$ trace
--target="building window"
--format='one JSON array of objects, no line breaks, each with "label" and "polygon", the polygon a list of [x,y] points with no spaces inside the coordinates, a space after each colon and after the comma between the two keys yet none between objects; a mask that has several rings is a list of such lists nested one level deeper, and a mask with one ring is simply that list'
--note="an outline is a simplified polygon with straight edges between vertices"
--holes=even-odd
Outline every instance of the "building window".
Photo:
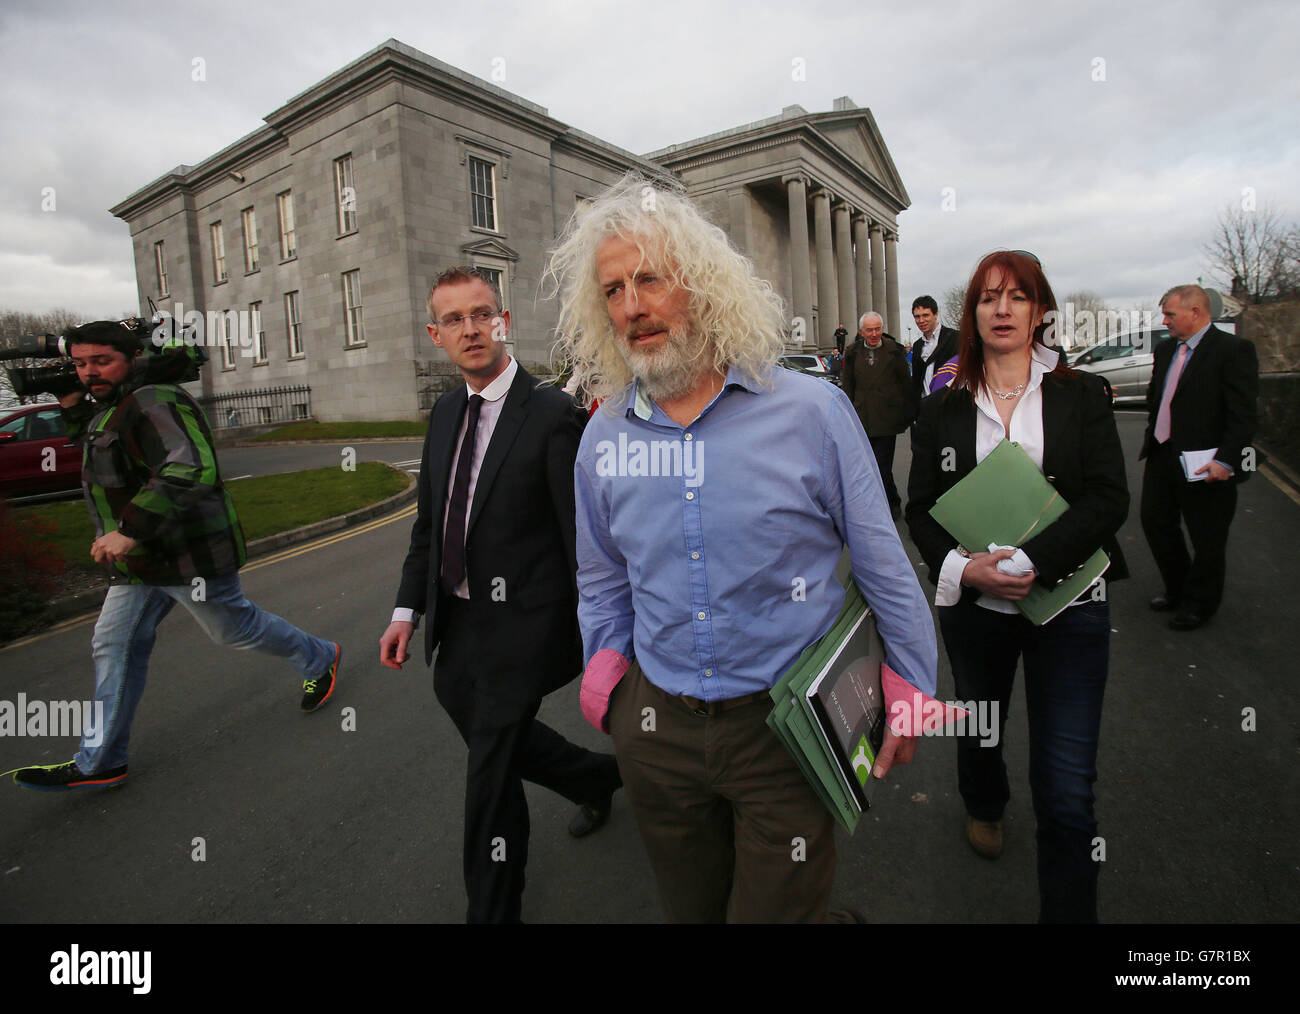
[{"label": "building window", "polygon": [[169,290],[165,262],[164,241],[158,241],[154,245],[158,292],[160,297],[169,295]]},{"label": "building window", "polygon": [[258,244],[255,213],[254,208],[250,207],[243,210],[241,214],[243,230],[246,273],[256,272],[259,268]]},{"label": "building window", "polygon": [[262,304],[260,300],[249,304],[249,311],[250,325],[253,337],[253,356],[255,364],[266,364],[268,360],[265,333],[262,326]]},{"label": "building window", "polygon": [[298,291],[285,293],[284,298],[289,358],[298,358],[304,356],[301,338],[301,325],[299,311]]},{"label": "building window", "polygon": [[228,277],[227,273],[222,223],[218,221],[211,224],[211,239],[214,267],[214,285],[226,282]]},{"label": "building window", "polygon": [[496,231],[494,176],[494,167],[491,162],[469,156],[471,205],[472,209],[472,226]]},{"label": "building window", "polygon": [[502,259],[473,256],[472,261],[474,268],[492,280],[495,284],[500,300],[500,309],[504,310],[509,308],[511,304],[509,289],[509,277],[508,262]]},{"label": "building window", "polygon": [[342,274],[344,307],[345,313],[346,345],[364,344],[365,338],[362,317],[362,303],[359,269]]},{"label": "building window", "polygon": [[277,202],[279,222],[281,256],[281,260],[288,260],[296,256],[296,240],[292,194],[290,190],[277,195]]},{"label": "building window", "polygon": [[347,154],[334,161],[338,234],[343,235],[356,231],[356,196],[353,184],[352,163],[351,155]]},{"label": "building window", "polygon": [[292,404],[293,416],[296,419],[308,419],[307,403],[302,402]]},{"label": "building window", "polygon": [[210,317],[210,321],[215,327],[216,334],[214,336],[216,343],[221,350],[223,370],[235,370],[235,365],[232,338],[228,325],[228,311],[224,311]]},{"label": "building window", "polygon": [[266,424],[273,422],[272,413],[272,408],[264,406],[258,406],[258,419],[259,423]]}]

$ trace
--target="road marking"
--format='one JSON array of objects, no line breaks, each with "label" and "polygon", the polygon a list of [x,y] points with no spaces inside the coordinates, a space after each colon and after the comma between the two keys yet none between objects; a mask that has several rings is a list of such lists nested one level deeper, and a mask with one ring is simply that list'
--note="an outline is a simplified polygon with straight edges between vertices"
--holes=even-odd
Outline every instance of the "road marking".
[{"label": "road marking", "polygon": [[235,481],[252,477],[251,473],[244,475],[232,477],[224,481]]},{"label": "road marking", "polygon": [[1258,471],[1285,495],[1298,505],[1300,505],[1300,494],[1276,472],[1266,464],[1259,465]]},{"label": "road marking", "polygon": [[[295,546],[261,559],[243,568],[239,573],[243,574],[326,547],[412,516],[416,513],[419,505],[412,503],[393,514]],[[28,645],[89,624],[95,621],[99,614],[99,609],[59,622],[45,631],[0,647],[0,653]]]}]

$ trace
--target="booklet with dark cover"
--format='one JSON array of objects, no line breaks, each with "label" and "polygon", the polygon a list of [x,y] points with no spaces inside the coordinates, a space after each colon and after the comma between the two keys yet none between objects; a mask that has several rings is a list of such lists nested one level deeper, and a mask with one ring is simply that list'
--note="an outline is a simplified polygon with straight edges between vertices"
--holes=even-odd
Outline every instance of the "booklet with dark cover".
[{"label": "booklet with dark cover", "polygon": [[871,771],[883,740],[886,716],[881,681],[883,649],[871,612],[867,610],[860,613],[834,655],[808,686],[805,696],[829,753],[835,758],[841,778],[859,808],[864,811],[870,807]]}]

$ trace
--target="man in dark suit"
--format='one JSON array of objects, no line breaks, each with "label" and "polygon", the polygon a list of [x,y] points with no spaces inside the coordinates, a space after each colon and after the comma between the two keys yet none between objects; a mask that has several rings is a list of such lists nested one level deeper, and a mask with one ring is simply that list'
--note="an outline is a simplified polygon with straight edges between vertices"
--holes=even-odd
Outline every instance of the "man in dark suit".
[{"label": "man in dark suit", "polygon": [[[1181,632],[1202,626],[1221,603],[1226,565],[1226,542],[1237,499],[1236,484],[1248,477],[1255,465],[1251,443],[1257,420],[1258,362],[1253,343],[1212,326],[1209,298],[1200,286],[1185,285],[1172,288],[1160,301],[1171,339],[1155,349],[1152,376],[1147,392],[1149,420],[1140,457],[1146,459],[1141,507],[1141,523],[1165,585],[1164,594],[1150,601],[1152,610],[1175,612],[1168,625]],[[1213,460],[1194,470],[1205,479],[1188,481],[1180,461],[1181,452],[1214,450]],[[1192,552],[1187,551],[1179,518],[1189,530]]]},{"label": "man in dark suit", "polygon": [[915,419],[922,399],[929,393],[934,371],[958,353],[958,331],[939,324],[937,301],[929,295],[923,295],[913,301],[912,314],[922,336],[911,347],[911,386],[908,406],[909,410],[909,421]]},{"label": "man in dark suit", "polygon": [[522,778],[551,789],[583,807],[569,829],[577,837],[601,826],[608,814],[612,793],[621,783],[614,758],[577,747],[534,718],[543,696],[572,680],[583,667],[576,615],[574,461],[586,418],[560,390],[541,386],[504,349],[511,319],[491,278],[472,268],[452,268],[436,278],[429,296],[430,336],[458,368],[467,385],[440,397],[432,410],[422,456],[418,509],[391,623],[379,643],[382,664],[400,669],[420,614],[425,616],[424,652],[427,665],[438,650],[433,689],[469,748],[463,859],[471,922],[519,922],[530,822]]}]

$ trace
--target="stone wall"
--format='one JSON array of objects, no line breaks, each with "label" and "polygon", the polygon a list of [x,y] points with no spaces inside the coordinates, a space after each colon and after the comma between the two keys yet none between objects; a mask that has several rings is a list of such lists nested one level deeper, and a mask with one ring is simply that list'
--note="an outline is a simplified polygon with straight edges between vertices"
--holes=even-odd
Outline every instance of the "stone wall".
[{"label": "stone wall", "polygon": [[1300,372],[1300,301],[1285,301],[1267,304],[1246,306],[1238,318],[1238,333],[1252,341],[1257,347],[1261,374]]},{"label": "stone wall", "polygon": [[1294,470],[1300,471],[1300,301],[1285,301],[1267,304],[1246,306],[1238,318],[1238,332],[1256,344],[1260,368],[1259,424],[1256,437],[1272,454]]}]

